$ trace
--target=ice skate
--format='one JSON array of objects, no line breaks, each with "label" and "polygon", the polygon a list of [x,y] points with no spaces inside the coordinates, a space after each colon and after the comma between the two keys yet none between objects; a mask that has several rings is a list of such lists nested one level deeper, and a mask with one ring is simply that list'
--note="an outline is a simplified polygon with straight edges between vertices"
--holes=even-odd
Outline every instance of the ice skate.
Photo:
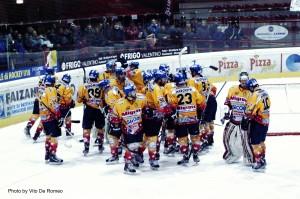
[{"label": "ice skate", "polygon": [[132,163],[125,163],[124,169],[124,173],[127,174],[132,174],[136,173],[136,171],[133,166]]},{"label": "ice skate", "polygon": [[51,154],[49,158],[49,164],[58,165],[59,165],[63,163],[63,160],[59,158],[56,158],[58,157],[54,154]]},{"label": "ice skate", "polygon": [[24,134],[27,136],[25,137],[31,138],[30,131],[30,127],[26,126],[24,129]]},{"label": "ice skate", "polygon": [[184,154],[186,155],[183,155],[183,159],[177,162],[178,165],[184,165],[188,163],[189,161],[188,155]]},{"label": "ice skate", "polygon": [[152,170],[156,170],[160,167],[158,161],[159,160],[149,160],[150,166]]},{"label": "ice skate", "polygon": [[106,159],[106,163],[109,164],[111,164],[118,163],[119,159],[120,158],[116,155],[117,156],[111,156],[110,158]]}]

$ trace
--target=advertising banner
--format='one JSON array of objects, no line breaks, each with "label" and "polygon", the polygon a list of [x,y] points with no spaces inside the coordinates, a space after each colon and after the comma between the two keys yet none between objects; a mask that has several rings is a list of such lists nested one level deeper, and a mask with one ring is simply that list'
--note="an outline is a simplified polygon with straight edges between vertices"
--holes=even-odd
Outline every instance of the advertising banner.
[{"label": "advertising banner", "polygon": [[33,107],[33,102],[36,95],[37,89],[38,88],[33,85],[28,84],[24,85],[7,88],[6,90],[1,90],[0,93],[0,118],[3,117],[8,117],[13,116],[32,111]]},{"label": "advertising banner", "polygon": [[265,25],[256,29],[254,33],[256,37],[262,40],[270,40],[268,41],[278,40],[282,39],[288,35],[288,31],[285,27],[277,25]]}]

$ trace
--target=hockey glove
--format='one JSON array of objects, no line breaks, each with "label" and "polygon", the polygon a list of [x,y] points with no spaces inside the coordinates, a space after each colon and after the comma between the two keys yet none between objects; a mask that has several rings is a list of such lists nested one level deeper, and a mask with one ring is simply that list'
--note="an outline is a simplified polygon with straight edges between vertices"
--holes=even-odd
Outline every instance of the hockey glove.
[{"label": "hockey glove", "polygon": [[249,130],[248,129],[250,120],[247,118],[243,118],[241,122],[241,129],[245,131]]},{"label": "hockey glove", "polygon": [[225,113],[223,118],[221,119],[221,123],[224,124],[225,122],[225,120],[229,120],[230,119],[230,115],[228,111],[227,113]]}]

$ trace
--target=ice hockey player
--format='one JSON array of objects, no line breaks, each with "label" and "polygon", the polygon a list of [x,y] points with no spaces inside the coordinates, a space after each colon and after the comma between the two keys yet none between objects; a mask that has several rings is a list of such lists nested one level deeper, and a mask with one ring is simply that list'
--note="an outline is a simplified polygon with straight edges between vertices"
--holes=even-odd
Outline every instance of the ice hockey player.
[{"label": "ice hockey player", "polygon": [[198,113],[198,118],[200,119],[201,129],[200,136],[201,144],[201,148],[204,149],[208,146],[211,146],[214,142],[213,138],[214,132],[214,122],[217,109],[217,102],[215,97],[216,91],[216,87],[209,82],[207,77],[203,76],[202,73],[202,68],[199,64],[195,64],[190,67],[190,71],[192,78],[189,79],[187,83],[188,85],[196,88],[196,90],[206,97],[206,104],[207,104],[206,108],[203,113]]},{"label": "ice hockey player", "polygon": [[114,76],[115,69],[117,65],[116,62],[116,60],[109,60],[108,62],[107,60],[106,67],[106,71],[102,72],[104,73],[99,74],[98,80],[97,80],[98,82],[104,79],[112,79],[116,78]]},{"label": "ice hockey player", "polygon": [[[40,80],[39,78],[38,87],[38,92],[36,93],[36,97],[34,101],[33,111],[31,116],[30,117],[24,130],[25,135],[29,137],[31,136],[30,134],[30,130],[35,123],[36,121],[39,117],[39,101],[40,95],[42,95],[44,93],[45,87],[44,83],[45,79],[46,76],[49,75],[54,76],[55,70],[54,72],[54,68],[44,68],[45,77],[44,75]],[[41,121],[38,125],[34,135],[33,138],[34,141],[38,141],[37,140],[43,130],[43,126]]]},{"label": "ice hockey player", "polygon": [[145,135],[144,138],[143,143],[139,151],[141,156],[146,147],[148,148],[149,160],[151,168],[154,169],[159,168],[159,164],[158,161],[159,157],[159,153],[157,145],[158,141],[158,137],[161,127],[164,115],[169,113],[171,111],[164,97],[163,88],[168,79],[167,75],[164,71],[158,70],[154,75],[154,82],[150,82],[146,90],[146,99],[147,103],[144,109],[143,113],[143,131]]},{"label": "ice hockey player", "polygon": [[143,70],[139,69],[139,62],[135,61],[133,61],[128,64],[127,73],[126,71],[127,77],[135,84],[138,93],[142,93],[142,91],[145,86],[143,82],[143,78],[142,71]]},{"label": "ice hockey player", "polygon": [[85,84],[80,86],[78,90],[77,97],[77,103],[84,103],[84,108],[82,126],[83,130],[84,148],[83,153],[85,156],[89,153],[90,141],[91,130],[94,124],[97,130],[97,138],[96,140],[98,144],[98,149],[101,154],[104,150],[103,146],[104,134],[105,117],[100,109],[103,107],[103,101],[101,95],[101,90],[97,81],[99,74],[96,70],[91,70],[89,73],[89,82],[85,83]]},{"label": "ice hockey player", "polygon": [[[175,126],[176,110],[172,109],[174,110],[169,114],[165,115],[163,126],[164,128],[162,129],[166,131],[166,136],[164,146],[164,151],[163,153],[169,156],[173,156],[174,154],[177,150],[176,143]],[[173,74],[169,74],[169,81],[165,84],[164,89],[164,95],[167,102],[169,104],[168,99],[171,94],[176,87],[176,85],[174,81],[174,76]]]},{"label": "ice hockey player", "polygon": [[238,161],[243,154],[244,158],[244,163],[247,164],[252,159],[246,155],[253,153],[246,150],[250,147],[245,147],[250,144],[247,140],[246,135],[242,136],[242,132],[240,126],[242,119],[245,115],[246,103],[247,99],[250,97],[251,93],[246,87],[246,83],[249,79],[249,76],[247,72],[241,72],[239,75],[239,82],[240,84],[236,86],[232,86],[229,90],[224,104],[228,107],[222,120],[222,122],[225,120],[229,120],[226,125],[224,130],[223,137],[223,142],[225,149],[225,151],[223,155],[223,159],[228,163],[234,163]]},{"label": "ice hockey player", "polygon": [[269,124],[270,110],[271,102],[270,97],[266,91],[260,88],[258,83],[257,83],[256,79],[249,79],[246,84],[248,89],[252,92],[251,96],[247,101],[246,111],[246,116],[243,118],[241,126],[243,130],[249,131],[250,142],[253,150],[254,158],[254,162],[252,166],[253,169],[256,170],[264,169],[266,165],[265,154],[266,149],[265,142]]},{"label": "ice hockey player", "polygon": [[117,66],[115,69],[115,77],[117,78],[113,79],[110,79],[110,85],[112,86],[116,86],[119,90],[119,91],[121,94],[123,98],[125,95],[123,91],[123,89],[126,85],[134,83],[130,80],[130,79],[126,77],[126,73],[124,68]]},{"label": "ice hockey player", "polygon": [[45,156],[45,161],[50,163],[53,164],[60,164],[64,161],[63,160],[57,157],[56,154],[57,149],[58,145],[57,137],[61,136],[61,130],[60,128],[63,122],[61,116],[59,109],[59,105],[57,95],[57,91],[55,87],[54,88],[55,81],[55,77],[50,75],[49,75],[45,77],[45,85],[46,87],[44,92],[40,97],[40,105],[39,103],[40,111],[40,115],[42,123],[44,127],[45,135],[46,133],[45,148],[46,151]]},{"label": "ice hockey player", "polygon": [[125,164],[124,169],[125,173],[135,173],[136,171],[133,165],[135,163],[135,159],[134,155],[137,153],[143,138],[142,125],[142,111],[145,106],[146,101],[144,96],[136,93],[135,85],[129,84],[124,87],[125,97],[118,100],[114,106],[112,114],[115,116],[110,118],[114,120],[116,116],[120,121],[122,132],[124,139],[124,144],[126,145],[126,149],[124,157],[125,159]]},{"label": "ice hockey player", "polygon": [[203,111],[206,105],[205,102],[205,97],[198,92],[194,87],[187,86],[185,76],[181,73],[176,73],[174,76],[174,80],[176,84],[176,89],[172,93],[169,99],[169,103],[176,108],[177,113],[176,124],[175,128],[176,136],[180,145],[180,151],[183,155],[183,159],[176,163],[180,165],[183,165],[189,162],[189,145],[188,136],[190,135],[192,145],[191,148],[191,154],[193,154],[193,159],[196,163],[200,161],[198,155],[200,148],[199,125],[199,121],[197,117],[197,110]]},{"label": "ice hockey player", "polygon": [[118,87],[110,85],[110,81],[108,79],[104,79],[99,82],[99,86],[101,89],[103,93],[103,97],[105,102],[105,107],[108,120],[108,138],[110,146],[111,154],[112,156],[105,161],[109,164],[115,162],[119,159],[118,155],[118,151],[121,134],[121,129],[120,122],[119,118],[115,117],[113,117],[112,110],[114,105],[118,100],[122,98],[122,95],[118,88]]},{"label": "ice hockey player", "polygon": [[[38,90],[36,94],[36,97],[34,101],[33,109],[32,114],[29,119],[24,130],[25,135],[29,137],[31,137],[30,132],[30,130],[35,123],[37,119],[38,119],[40,115],[39,114],[39,101],[40,95],[42,95],[43,94],[45,89],[44,80],[45,77],[44,77],[40,79],[38,85]],[[40,135],[43,130],[43,126],[41,121],[38,125],[38,126],[33,137],[33,140],[36,141]]]},{"label": "ice hockey player", "polygon": [[74,92],[73,88],[70,86],[71,78],[70,74],[64,74],[60,82],[56,85],[59,102],[60,106],[60,110],[62,118],[65,118],[65,122],[64,120],[66,132],[66,136],[70,136],[74,135],[71,130],[71,108],[74,108],[75,106],[75,101],[72,99]]}]

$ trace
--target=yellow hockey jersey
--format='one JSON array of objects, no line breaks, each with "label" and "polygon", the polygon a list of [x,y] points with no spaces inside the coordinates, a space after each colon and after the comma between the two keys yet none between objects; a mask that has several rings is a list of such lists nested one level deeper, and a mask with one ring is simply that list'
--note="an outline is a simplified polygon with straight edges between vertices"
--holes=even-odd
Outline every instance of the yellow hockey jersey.
[{"label": "yellow hockey jersey", "polygon": [[74,93],[74,91],[72,87],[62,82],[57,89],[57,91],[59,98],[58,97],[59,101],[59,104],[63,107],[68,107],[70,106],[72,101],[72,97]]},{"label": "yellow hockey jersey", "polygon": [[238,86],[232,86],[229,90],[224,104],[228,106],[231,111],[231,119],[235,122],[239,123],[242,119],[245,114],[246,104],[247,101],[251,94],[252,93],[248,90],[241,87],[237,85]]},{"label": "yellow hockey jersey", "polygon": [[119,99],[123,97],[122,94],[118,88],[114,86],[115,87],[111,87],[108,91],[104,93],[104,98],[105,102],[109,107],[112,110],[115,104]]},{"label": "yellow hockey jersey", "polygon": [[199,108],[202,110],[204,110],[206,106],[206,101],[205,97],[201,94],[193,87],[187,86],[183,86],[185,87],[178,87],[174,89],[169,99],[169,103],[173,106],[175,106],[177,111],[177,123],[179,124],[194,123],[198,122],[197,115],[197,109]]},{"label": "yellow hockey jersey", "polygon": [[137,89],[137,92],[142,93],[143,88],[145,87],[143,79],[142,70],[140,69],[135,69],[133,70],[129,70],[127,73],[128,78],[134,83]]},{"label": "yellow hockey jersey", "polygon": [[136,134],[140,132],[142,127],[142,110],[145,106],[146,105],[146,101],[144,96],[138,94],[136,100],[132,103],[125,98],[122,98],[115,103],[113,110],[113,114],[120,118],[122,121],[122,129],[123,133],[128,134]]},{"label": "yellow hockey jersey", "polygon": [[85,84],[80,86],[78,90],[77,97],[77,101],[78,103],[82,103],[82,102],[89,106],[93,108],[100,109],[102,106],[103,108],[103,102],[102,93],[100,88],[97,82],[88,82],[90,83],[85,83]]},{"label": "yellow hockey jersey", "polygon": [[57,95],[57,91],[55,87],[46,87],[44,92],[40,97],[39,101],[40,101],[39,107],[40,109],[40,115],[41,119],[43,122],[52,120],[56,119],[55,116],[55,115],[59,109],[59,104]]},{"label": "yellow hockey jersey", "polygon": [[147,85],[146,95],[147,105],[148,107],[155,109],[159,109],[167,106],[167,104],[166,100],[164,96],[164,88],[159,86],[158,84],[151,82]]},{"label": "yellow hockey jersey", "polygon": [[99,83],[101,80],[108,79],[115,79],[116,78],[114,74],[115,73],[105,71],[104,72],[99,74],[99,76],[97,80]]},{"label": "yellow hockey jersey", "polygon": [[165,96],[167,102],[170,100],[168,99],[172,93],[173,91],[176,87],[175,83],[173,82],[169,82],[165,84],[163,92],[164,92],[164,96]]},{"label": "yellow hockey jersey", "polygon": [[251,95],[247,101],[246,114],[249,117],[259,123],[266,126],[269,125],[270,112],[270,108],[271,104],[270,98],[267,92],[261,89],[257,89],[259,90],[255,90],[253,94]]},{"label": "yellow hockey jersey", "polygon": [[198,91],[205,96],[206,96],[211,93],[208,92],[212,89],[209,87],[213,86],[209,81],[207,77],[193,77],[189,79],[188,78],[187,84],[188,86],[192,86],[192,87],[196,88],[197,92]]}]

